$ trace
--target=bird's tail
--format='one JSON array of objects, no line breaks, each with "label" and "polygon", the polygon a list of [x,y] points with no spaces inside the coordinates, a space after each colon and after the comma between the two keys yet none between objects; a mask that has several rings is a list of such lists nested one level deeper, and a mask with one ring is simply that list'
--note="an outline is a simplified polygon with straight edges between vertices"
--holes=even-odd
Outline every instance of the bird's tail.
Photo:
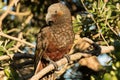
[{"label": "bird's tail", "polygon": [[35,68],[35,74],[36,74],[44,68],[44,64],[40,61],[39,61]]}]

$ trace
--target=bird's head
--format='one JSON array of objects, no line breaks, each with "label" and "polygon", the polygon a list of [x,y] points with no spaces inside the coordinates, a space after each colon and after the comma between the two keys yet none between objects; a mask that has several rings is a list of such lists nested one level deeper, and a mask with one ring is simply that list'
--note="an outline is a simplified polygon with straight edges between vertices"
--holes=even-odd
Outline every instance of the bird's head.
[{"label": "bird's head", "polygon": [[71,23],[71,15],[69,10],[64,4],[60,3],[54,3],[56,4],[51,4],[53,5],[49,6],[48,11],[46,17],[46,23],[49,24],[60,24],[63,23],[61,24],[66,23]]}]

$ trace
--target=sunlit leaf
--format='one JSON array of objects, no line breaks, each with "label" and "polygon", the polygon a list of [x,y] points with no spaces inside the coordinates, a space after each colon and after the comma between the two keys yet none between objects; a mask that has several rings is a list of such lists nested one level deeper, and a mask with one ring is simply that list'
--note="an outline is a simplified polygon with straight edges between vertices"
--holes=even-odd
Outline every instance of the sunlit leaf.
[{"label": "sunlit leaf", "polygon": [[18,80],[18,75],[15,70],[14,70],[10,67],[6,66],[8,67],[5,67],[4,71],[6,76],[7,76],[8,80]]},{"label": "sunlit leaf", "polygon": [[120,66],[120,62],[118,62],[120,61],[116,62],[116,67],[119,68]]},{"label": "sunlit leaf", "polygon": [[112,78],[110,74],[109,73],[105,73],[104,78],[104,80],[112,80]]},{"label": "sunlit leaf", "polygon": [[79,15],[76,16],[77,22],[81,22],[82,17]]},{"label": "sunlit leaf", "polygon": [[117,24],[120,30],[120,21],[118,21]]},{"label": "sunlit leaf", "polygon": [[3,46],[0,46],[0,51],[5,51],[5,50]]},{"label": "sunlit leaf", "polygon": [[7,49],[11,47],[15,44],[15,41],[10,41],[6,46]]},{"label": "sunlit leaf", "polygon": [[3,2],[0,1],[0,9],[3,8]]},{"label": "sunlit leaf", "polygon": [[111,14],[112,12],[110,8],[107,13],[107,18],[110,18],[111,16]]}]

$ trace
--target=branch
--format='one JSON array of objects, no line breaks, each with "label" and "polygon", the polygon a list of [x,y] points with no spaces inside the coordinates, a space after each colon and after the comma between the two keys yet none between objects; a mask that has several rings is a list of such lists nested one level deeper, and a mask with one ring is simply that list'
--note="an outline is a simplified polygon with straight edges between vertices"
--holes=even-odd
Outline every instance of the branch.
[{"label": "branch", "polygon": [[30,14],[25,21],[25,22],[22,23],[22,29],[24,29],[25,25],[29,23],[33,16],[33,14]]},{"label": "branch", "polygon": [[4,18],[8,15],[11,8],[16,2],[16,0],[12,0],[10,4],[8,6],[6,12],[1,15],[0,18],[0,32],[1,30],[2,22]]},{"label": "branch", "polygon": [[[98,61],[96,57],[97,56],[91,56],[90,54],[80,53],[74,53],[75,50],[74,47],[73,48],[70,53],[72,54],[70,57],[72,62],[73,61],[79,60],[79,64],[85,66],[86,66],[91,69],[95,71],[99,71],[101,68],[102,67]],[[76,41],[74,46],[79,45],[77,47],[77,49],[83,50],[87,49],[87,48],[90,44],[95,43],[93,41],[87,38],[78,38],[77,37],[78,41]],[[54,66],[51,64],[49,65],[33,76],[30,80],[37,80],[44,76],[46,74],[54,69]],[[103,49],[101,49],[101,53],[105,53],[110,52],[114,50],[114,47],[112,46],[99,46]],[[66,58],[64,58],[60,60],[55,63],[59,66],[59,67],[66,64],[67,62]],[[84,56],[86,58],[79,59]],[[92,60],[92,64],[91,62]]]},{"label": "branch", "polygon": [[8,38],[22,43],[26,44],[31,47],[34,48],[35,48],[35,45],[32,44],[23,40],[19,39],[15,37],[13,37],[3,33],[4,32],[0,31],[0,36]]},{"label": "branch", "polygon": [[13,57],[15,55],[13,54],[9,54],[11,55],[6,55],[0,56],[0,61],[5,60],[7,60]]},{"label": "branch", "polygon": [[102,66],[98,60],[96,56],[90,56],[92,57],[83,58],[78,61],[78,62],[80,65],[81,66],[85,66],[94,71],[100,71],[102,68]]},{"label": "branch", "polygon": [[30,14],[31,12],[30,11],[24,12],[19,12],[9,11],[10,14],[20,16],[26,16]]},{"label": "branch", "polygon": [[[74,42],[76,43],[75,44],[69,53],[69,54],[73,54],[74,52],[74,47],[75,45],[79,45],[78,48],[78,49],[83,50],[87,49],[88,46],[92,43],[93,43],[93,41],[87,38],[81,38],[76,36],[78,40]],[[114,50],[114,46],[100,46],[101,48],[101,54],[108,53]],[[7,60],[11,58],[13,58],[14,55],[17,55],[15,54],[9,54],[9,57],[8,55],[0,56],[0,60]],[[30,54],[18,54],[18,57],[22,56],[26,57],[28,55],[34,56]],[[3,34],[5,33],[2,33],[2,35],[0,31],[0,35],[5,36]],[[34,48],[35,46],[31,44]],[[24,40],[19,41],[21,42]],[[83,45],[85,46],[80,46]],[[8,35],[7,34],[7,36],[8,36]],[[11,36],[10,35],[10,37],[11,37]],[[14,40],[14,37],[13,38]],[[16,37],[16,39],[17,39],[17,38]]]},{"label": "branch", "polygon": [[3,70],[1,71],[0,72],[0,80],[6,79],[5,78],[5,74]]},{"label": "branch", "polygon": [[33,60],[34,56],[35,55],[24,53],[25,54],[17,53],[16,54],[12,54],[0,56],[0,61],[5,60],[12,59],[10,58],[15,59],[28,58],[32,58]]},{"label": "branch", "polygon": [[[27,54],[28,53],[21,54],[17,53],[19,54],[12,54],[0,56],[0,61],[5,60],[7,60],[14,57],[15,58],[33,58],[34,56],[35,55]],[[101,54],[108,53],[114,50],[114,46],[108,46],[110,47],[104,46],[100,46],[101,48]],[[71,53],[72,55],[73,50]],[[75,53],[74,52],[74,54],[75,54]],[[83,54],[83,53],[82,52],[82,54]]]},{"label": "branch", "polygon": [[112,52],[114,50],[115,50],[114,46],[100,46],[101,48],[101,54]]},{"label": "branch", "polygon": [[[54,68],[53,64],[51,64],[49,65],[36,74],[29,80],[38,80],[43,76],[49,72],[53,70],[54,70]],[[80,59],[81,57],[86,56],[84,57],[88,57],[90,55],[83,53],[77,53],[70,55],[70,57],[71,61],[75,61]],[[68,62],[66,58],[63,58],[56,62],[57,65],[60,66],[67,64]],[[86,55],[84,55],[84,54],[85,54]]]},{"label": "branch", "polygon": [[[101,67],[97,60],[95,59],[97,59],[96,56],[91,56],[90,54],[80,53],[74,53],[70,56],[71,60],[71,61],[75,61],[79,60],[79,63],[80,65],[90,67],[88,68],[95,70],[93,71],[97,71],[100,70],[100,66]],[[11,55],[0,56],[0,61],[3,60],[10,59],[11,58],[15,60],[17,59],[21,59],[26,58],[24,59],[28,58],[32,58],[33,60],[34,56],[35,55],[27,54],[9,54]],[[29,80],[37,80],[43,76],[47,73],[54,69],[54,66],[51,64],[49,65],[45,68],[39,72],[37,72],[39,73],[35,75]],[[110,47],[105,46],[101,46],[102,50],[101,48],[102,51],[100,51],[105,53],[113,50],[114,50],[114,48],[112,45],[111,47],[109,46]],[[56,62],[58,65],[59,66],[66,64],[67,62],[66,58],[64,58]],[[79,59],[84,56],[86,58]],[[107,50],[108,49],[110,50]]]},{"label": "branch", "polygon": [[[71,61],[75,61],[79,60],[79,64],[83,66],[87,66],[89,68],[94,70],[95,71],[101,70],[100,69],[101,65],[100,64],[97,60],[96,56],[92,56],[88,53],[89,54],[81,53],[75,53],[74,50],[75,52],[75,48],[74,46],[78,47],[76,48],[82,50],[83,50],[87,49],[90,45],[90,44],[94,43],[93,41],[87,38],[78,38],[80,37],[76,38],[79,40],[75,41],[75,43],[73,47],[70,52],[72,54],[70,55]],[[19,55],[15,54],[12,54],[8,56],[2,56],[1,55],[0,60],[4,60],[12,58],[15,59],[30,58],[32,58],[33,60],[34,56],[35,55],[27,54],[17,54]],[[54,66],[51,64],[49,65],[45,68],[32,77],[30,80],[37,80],[42,77],[47,73],[54,69]],[[114,50],[114,46],[99,46],[101,47],[101,51],[102,53],[106,53],[110,52]],[[60,66],[65,65],[67,63],[67,59],[65,58],[63,58],[55,63],[59,64],[57,65]],[[86,57],[81,59],[80,59],[81,57]],[[65,68],[64,72],[66,70]]]},{"label": "branch", "polygon": [[117,36],[118,36],[118,33],[112,28],[108,22],[106,22],[106,23],[113,33]]}]

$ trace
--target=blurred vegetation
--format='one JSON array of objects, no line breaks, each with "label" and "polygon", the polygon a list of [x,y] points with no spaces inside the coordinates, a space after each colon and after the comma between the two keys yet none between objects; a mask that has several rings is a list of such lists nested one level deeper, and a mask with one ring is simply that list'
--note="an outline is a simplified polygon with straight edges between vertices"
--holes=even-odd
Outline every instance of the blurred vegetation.
[{"label": "blurred vegetation", "polygon": [[[73,25],[75,34],[80,34],[80,37],[87,37],[95,41],[96,42],[101,45],[105,45],[109,46],[110,45],[114,45],[115,47],[115,51],[111,53],[109,53],[109,57],[110,55],[112,59],[110,62],[112,62],[112,65],[107,66],[106,65],[104,70],[100,71],[95,74],[96,72],[92,72],[90,75],[90,79],[93,80],[119,80],[120,78],[120,0],[60,0],[62,1],[68,6],[71,11],[72,15]],[[52,4],[61,1],[53,0],[0,0],[0,21],[1,22],[0,26],[1,30],[0,31],[10,36],[9,38],[7,35],[7,37],[1,33],[0,36],[0,56],[17,53],[28,53],[33,54],[35,49],[36,48],[23,42],[18,42],[18,40],[11,38],[10,37],[15,37],[15,38],[28,42],[33,45],[35,45],[36,38],[37,34],[41,28],[45,26],[45,16],[47,12],[47,8]],[[0,61],[0,69],[3,68],[8,80],[14,80],[18,79],[14,77],[15,76],[13,75],[18,76],[14,70],[10,68],[9,69],[9,65],[12,60],[8,61]],[[12,5],[9,10],[6,9],[8,9],[10,3],[11,3],[15,1],[15,5]],[[8,10],[8,13],[3,20],[2,18],[1,20],[1,16],[5,16],[4,15]],[[85,78],[84,80],[90,80],[86,78]]]}]

